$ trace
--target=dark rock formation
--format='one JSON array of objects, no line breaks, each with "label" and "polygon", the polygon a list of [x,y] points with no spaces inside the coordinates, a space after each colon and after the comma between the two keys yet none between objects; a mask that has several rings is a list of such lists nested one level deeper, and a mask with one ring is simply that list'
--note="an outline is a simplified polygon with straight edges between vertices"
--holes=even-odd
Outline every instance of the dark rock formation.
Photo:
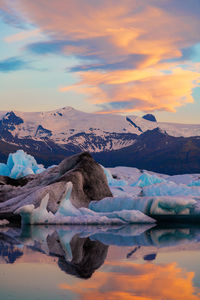
[{"label": "dark rock formation", "polygon": [[[31,179],[27,178],[29,177],[24,177],[19,179],[15,179],[5,176],[1,176],[0,174],[0,185],[4,185],[19,186],[23,186],[27,184]],[[1,198],[0,200],[1,202]]]},{"label": "dark rock formation", "polygon": [[0,218],[13,218],[15,210],[25,205],[33,204],[36,208],[40,205],[41,201],[48,192],[49,194],[49,199],[47,209],[55,214],[57,210],[61,200],[64,196],[66,192],[66,183],[70,181],[73,183],[73,187],[70,200],[75,207],[88,207],[89,202],[93,200],[100,200],[103,198],[113,196],[109,188],[106,177],[102,168],[88,153],[82,153],[67,158],[57,166],[48,169],[40,174],[27,176],[24,178],[17,180],[12,180],[2,176],[0,179]]},{"label": "dark rock formation", "polygon": [[177,137],[171,136],[159,128],[156,128],[152,130],[148,130],[136,138],[134,144],[125,148],[113,151],[95,153],[93,156],[96,160],[106,167],[120,166],[135,167],[137,168],[170,175],[183,174],[191,174],[200,173],[200,141],[199,137]]},{"label": "dark rock formation", "polygon": [[147,114],[142,117],[142,118],[149,121],[153,122],[157,122],[157,121],[154,115],[152,114]]}]

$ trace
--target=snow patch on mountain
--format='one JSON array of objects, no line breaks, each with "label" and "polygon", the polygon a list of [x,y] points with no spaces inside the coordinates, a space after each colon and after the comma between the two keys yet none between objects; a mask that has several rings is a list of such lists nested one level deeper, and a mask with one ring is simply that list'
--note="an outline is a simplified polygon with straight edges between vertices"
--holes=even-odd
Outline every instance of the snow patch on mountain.
[{"label": "snow patch on mountain", "polygon": [[69,148],[78,151],[82,151],[99,152],[117,150],[133,145],[136,137],[148,131],[158,128],[160,132],[169,134],[176,137],[185,136],[183,137],[196,136],[200,136],[200,125],[194,125],[153,122],[142,117],[134,116],[133,115],[127,116],[107,114],[88,113],[73,109],[72,107],[66,107],[56,110],[44,112],[21,112],[17,111],[5,112],[0,112],[0,135],[1,139],[17,145],[21,147],[20,140],[24,140],[25,144],[29,145],[31,141],[44,142],[50,143],[52,142],[64,149]]}]

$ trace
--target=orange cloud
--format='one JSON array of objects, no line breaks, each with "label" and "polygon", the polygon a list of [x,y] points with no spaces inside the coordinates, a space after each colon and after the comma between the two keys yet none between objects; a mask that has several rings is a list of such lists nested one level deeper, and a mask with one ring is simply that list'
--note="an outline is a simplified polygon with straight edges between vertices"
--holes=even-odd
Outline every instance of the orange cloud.
[{"label": "orange cloud", "polygon": [[[193,102],[192,90],[199,84],[200,77],[199,70],[190,70],[187,61],[183,62],[167,62],[167,60],[175,60],[182,57],[182,49],[191,46],[200,41],[200,19],[186,12],[182,14],[175,14],[158,5],[164,2],[159,0],[149,1],[128,0],[124,1],[112,0],[93,1],[87,0],[59,1],[40,0],[30,1],[18,0],[16,6],[28,18],[34,22],[53,39],[67,41],[62,50],[64,54],[81,56],[84,61],[92,59],[103,66],[101,70],[93,70],[93,66],[87,69],[82,61],[82,72],[78,73],[81,79],[79,83],[71,87],[62,87],[58,90],[62,92],[72,89],[76,92],[86,94],[89,101],[95,104],[104,104],[105,110],[111,110],[115,112],[140,110],[147,111],[160,110],[175,111],[177,107]],[[120,109],[112,106],[112,102],[129,103]]]},{"label": "orange cloud", "polygon": [[123,263],[113,264],[106,264],[110,271],[102,272],[97,271],[90,280],[77,282],[73,285],[69,285],[64,283],[60,284],[59,288],[63,290],[69,290],[79,295],[80,299],[94,299],[98,300],[105,299],[112,300],[116,299],[149,300],[158,300],[162,299],[175,300],[200,300],[200,293],[193,285],[193,281],[194,273],[183,270],[174,263],[163,265],[157,265],[149,263],[143,264],[139,264],[124,262]]},{"label": "orange cloud", "polygon": [[[184,69],[176,67],[168,75],[155,68],[154,69],[119,71],[111,72],[104,74],[100,72],[83,72],[79,75],[83,78],[79,83],[69,87],[60,88],[61,92],[72,89],[81,93],[87,94],[90,102],[99,104],[113,101],[116,103],[126,101],[133,103],[133,107],[130,109],[126,109],[126,111],[130,111],[138,110],[149,111],[158,110],[175,111],[176,108],[187,103],[193,102],[192,91],[200,82],[200,75],[197,71]],[[108,94],[110,93],[109,86],[113,86],[111,91],[112,97]],[[124,112],[124,108],[120,110],[116,110],[113,112]]]}]

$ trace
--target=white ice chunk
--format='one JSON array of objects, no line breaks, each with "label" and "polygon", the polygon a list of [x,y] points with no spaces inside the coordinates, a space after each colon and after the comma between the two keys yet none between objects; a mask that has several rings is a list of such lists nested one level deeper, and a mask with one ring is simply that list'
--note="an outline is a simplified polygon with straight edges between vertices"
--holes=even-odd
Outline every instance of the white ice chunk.
[{"label": "white ice chunk", "polygon": [[20,214],[22,218],[22,223],[25,224],[44,224],[48,223],[48,219],[54,215],[52,213],[47,211],[47,206],[49,198],[49,194],[45,194],[47,195],[42,199],[40,206],[37,208],[35,208],[35,206],[33,204],[24,206],[20,208],[15,211],[16,214]]}]

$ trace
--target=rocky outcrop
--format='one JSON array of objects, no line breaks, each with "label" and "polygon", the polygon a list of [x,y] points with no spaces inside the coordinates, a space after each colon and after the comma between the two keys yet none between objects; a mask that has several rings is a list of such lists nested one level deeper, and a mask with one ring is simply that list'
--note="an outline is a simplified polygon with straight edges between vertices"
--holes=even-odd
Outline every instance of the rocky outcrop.
[{"label": "rocky outcrop", "polygon": [[149,121],[153,122],[157,122],[157,121],[154,115],[152,114],[147,114],[142,117],[142,118]]},{"label": "rocky outcrop", "polygon": [[91,200],[100,200],[106,197],[112,197],[112,194],[109,188],[106,177],[102,168],[90,155],[89,153],[82,153],[67,158],[58,165],[48,169],[40,174],[27,176],[24,178],[16,180],[11,180],[2,176],[0,179],[0,218],[14,218],[14,212],[19,208],[25,205],[33,204],[37,208],[46,194],[49,194],[49,198],[47,210],[55,214],[61,201],[67,192],[66,187],[67,182],[72,181],[73,187],[70,199],[73,205],[77,208],[83,207],[87,207]]}]

